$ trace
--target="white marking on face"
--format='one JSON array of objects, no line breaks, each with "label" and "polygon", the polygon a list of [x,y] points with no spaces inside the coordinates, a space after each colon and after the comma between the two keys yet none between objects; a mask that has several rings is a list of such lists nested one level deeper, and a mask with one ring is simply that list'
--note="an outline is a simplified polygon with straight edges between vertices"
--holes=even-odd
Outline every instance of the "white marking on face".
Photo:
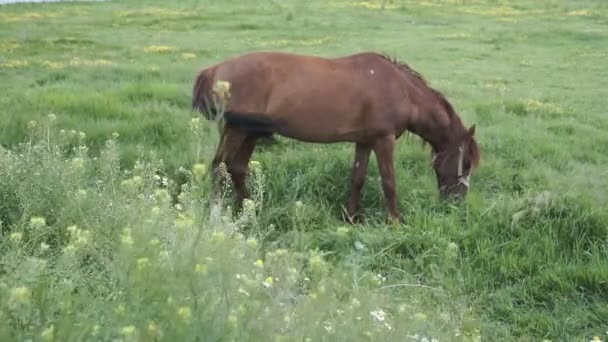
[{"label": "white marking on face", "polygon": [[369,73],[370,71],[370,74],[374,75],[373,74],[375,73],[374,69],[370,69]]},{"label": "white marking on face", "polygon": [[463,171],[464,153],[464,147],[461,145],[459,148],[459,152],[458,167],[458,171],[457,169],[458,175],[459,177],[463,176]]}]

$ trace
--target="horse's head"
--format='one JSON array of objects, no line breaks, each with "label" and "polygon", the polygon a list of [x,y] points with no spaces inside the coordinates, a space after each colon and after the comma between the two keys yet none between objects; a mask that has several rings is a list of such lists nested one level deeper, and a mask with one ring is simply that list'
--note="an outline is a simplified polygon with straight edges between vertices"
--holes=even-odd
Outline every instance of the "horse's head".
[{"label": "horse's head", "polygon": [[475,129],[475,125],[472,125],[461,138],[459,143],[444,150],[439,152],[432,151],[432,163],[437,179],[441,199],[455,199],[460,200],[465,198],[469,188],[469,180],[470,176],[479,163],[480,155],[478,147],[474,137]]}]

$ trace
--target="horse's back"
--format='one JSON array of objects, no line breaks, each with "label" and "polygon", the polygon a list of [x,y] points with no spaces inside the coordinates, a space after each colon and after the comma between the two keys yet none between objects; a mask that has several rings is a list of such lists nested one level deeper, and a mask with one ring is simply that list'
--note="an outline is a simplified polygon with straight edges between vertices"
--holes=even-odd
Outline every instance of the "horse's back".
[{"label": "horse's back", "polygon": [[231,58],[214,66],[214,81],[228,81],[231,85],[230,89],[231,97],[229,110],[236,113],[253,113],[263,118],[275,121],[279,125],[278,133],[301,140],[325,142],[330,141],[346,141],[361,140],[363,135],[373,135],[393,129],[394,125],[388,116],[394,111],[400,97],[398,87],[392,86],[398,77],[393,66],[377,54],[366,52],[341,57],[333,58],[277,52],[252,52]]}]

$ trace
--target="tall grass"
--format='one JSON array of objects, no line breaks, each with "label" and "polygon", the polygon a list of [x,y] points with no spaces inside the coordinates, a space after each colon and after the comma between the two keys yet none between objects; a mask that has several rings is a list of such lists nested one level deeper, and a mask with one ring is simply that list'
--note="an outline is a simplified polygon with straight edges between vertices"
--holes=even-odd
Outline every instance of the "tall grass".
[{"label": "tall grass", "polygon": [[[2,225],[0,244],[0,339],[5,341],[40,340],[48,341],[105,340],[143,341],[160,340],[271,340],[275,341],[360,340],[449,340],[457,336],[475,339],[478,334],[475,329],[462,325],[464,310],[460,303],[443,294],[421,295],[403,285],[397,293],[378,275],[369,272],[363,264],[355,261],[331,264],[321,251],[264,246],[267,227],[262,227],[258,217],[260,201],[250,200],[245,203],[243,211],[234,216],[223,206],[210,206],[207,173],[201,160],[190,170],[178,169],[187,182],[179,186],[163,175],[163,162],[143,152],[132,169],[119,168],[118,150],[120,138],[115,134],[109,137],[97,157],[90,156],[82,140],[85,134],[53,128],[54,115],[44,122],[32,123],[29,140],[13,149],[0,151],[0,214]],[[332,233],[335,243],[355,249],[352,227],[336,227]],[[252,168],[254,199],[261,197],[264,170],[254,161]],[[193,135],[200,134],[199,122],[194,120]],[[294,227],[302,223],[295,214]],[[195,144],[191,152],[198,153]]]}]

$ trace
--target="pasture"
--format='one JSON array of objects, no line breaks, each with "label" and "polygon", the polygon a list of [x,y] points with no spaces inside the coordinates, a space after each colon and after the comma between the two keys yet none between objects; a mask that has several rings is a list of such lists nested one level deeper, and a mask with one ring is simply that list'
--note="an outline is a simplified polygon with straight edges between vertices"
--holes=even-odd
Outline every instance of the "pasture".
[{"label": "pasture", "polygon": [[[341,0],[179,1],[122,1],[0,5],[0,340],[118,340],[413,341],[584,341],[608,338],[608,118],[607,114],[608,3],[601,0],[395,0],[386,2]],[[482,157],[465,203],[450,205],[439,201],[428,148],[412,135],[399,138],[395,154],[398,205],[405,222],[387,223],[377,163],[372,156],[362,198],[363,222],[352,227],[343,219],[354,152],[352,144],[308,144],[278,137],[274,143],[258,146],[250,164],[252,198],[239,213],[229,208],[209,208],[208,169],[219,139],[215,125],[191,111],[192,84],[198,70],[234,55],[263,49],[335,57],[365,51],[379,51],[407,63],[447,97],[468,127],[474,123]]]}]

